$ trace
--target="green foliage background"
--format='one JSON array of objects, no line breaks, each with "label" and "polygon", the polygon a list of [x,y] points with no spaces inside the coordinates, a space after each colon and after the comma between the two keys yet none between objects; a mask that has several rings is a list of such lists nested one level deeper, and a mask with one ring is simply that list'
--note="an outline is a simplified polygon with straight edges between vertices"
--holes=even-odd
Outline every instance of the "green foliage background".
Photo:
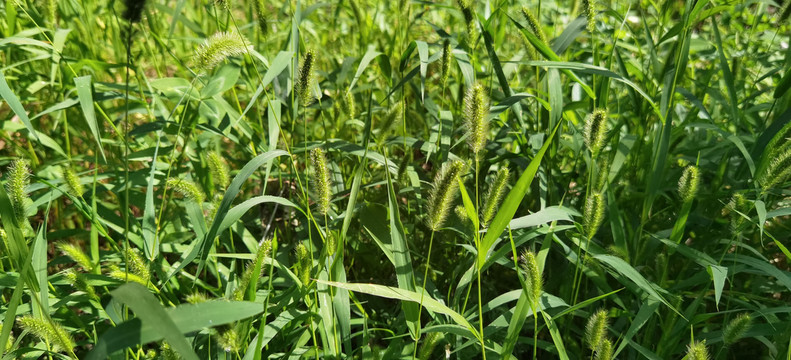
[{"label": "green foliage background", "polygon": [[192,359],[328,358],[391,359],[398,358],[724,359],[791,358],[791,278],[788,246],[791,239],[791,61],[788,2],[762,1],[364,1],[185,1],[8,0],[0,3],[0,162],[3,166],[0,195],[0,312],[3,359],[37,358]]}]

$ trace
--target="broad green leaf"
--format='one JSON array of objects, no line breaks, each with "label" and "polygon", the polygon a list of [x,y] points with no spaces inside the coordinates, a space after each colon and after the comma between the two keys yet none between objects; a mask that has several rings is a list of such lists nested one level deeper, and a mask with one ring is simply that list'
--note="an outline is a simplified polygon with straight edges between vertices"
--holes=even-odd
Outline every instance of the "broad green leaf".
[{"label": "broad green leaf", "polygon": [[417,304],[422,300],[423,307],[432,312],[448,315],[457,324],[463,326],[467,329],[480,341],[481,339],[480,335],[472,324],[467,321],[465,317],[444,305],[427,294],[423,294],[398,288],[374,284],[342,283],[317,280],[328,285],[348,290],[391,299],[395,299]]},{"label": "broad green leaf", "polygon": [[33,127],[27,114],[27,113],[19,100],[10,88],[2,71],[0,71],[0,96],[9,106],[12,110],[23,123],[35,140],[39,140],[37,133]]},{"label": "broad green leaf", "polygon": [[[217,301],[209,301],[204,303],[194,304],[185,304],[172,308],[164,309],[165,316],[177,327],[177,334],[186,334],[206,328],[227,324],[254,316],[262,312],[263,308],[261,304],[249,302]],[[105,359],[111,354],[123,349],[137,345],[142,345],[163,339],[164,335],[156,325],[140,318],[135,318],[120,324],[102,334],[94,350],[89,354],[88,359]]]},{"label": "broad green leaf", "polygon": [[484,265],[488,254],[495,242],[500,236],[512,219],[527,192],[532,181],[537,171],[543,157],[553,140],[556,132],[560,124],[559,123],[547,139],[544,144],[522,174],[517,182],[507,195],[481,242],[478,252],[478,260],[477,265],[479,269]]},{"label": "broad green leaf", "polygon": [[715,305],[719,310],[718,306],[727,276],[728,268],[726,267],[715,265],[709,265],[708,269],[714,285],[715,293]]},{"label": "broad green leaf", "polygon": [[[137,283],[131,282],[121,286],[115,290],[111,292],[113,298],[129,307],[135,314],[140,319],[141,323],[150,327],[149,333],[153,332],[158,334],[153,337],[163,338],[183,357],[187,360],[197,360],[198,358],[190,345],[185,338],[182,331],[157,298],[152,295],[146,287]],[[219,314],[215,313],[216,320],[221,322],[229,317],[223,312]],[[188,320],[193,320],[200,315],[197,311],[191,316],[184,317]],[[142,327],[132,326],[141,330],[138,334],[142,337],[144,335]],[[94,353],[101,356],[101,348],[98,348]],[[100,356],[94,358],[104,358]],[[97,347],[101,345],[97,343]]]},{"label": "broad green leaf", "polygon": [[86,120],[102,157],[106,162],[106,157],[103,149],[97,121],[94,108],[93,91],[91,83],[92,81],[90,74],[85,76],[74,78],[80,104],[83,114]]},{"label": "broad green leaf", "polygon": [[602,254],[593,255],[594,258],[606,264],[633,282],[644,291],[652,298],[661,302],[680,316],[682,316],[677,310],[658,293],[656,289],[658,286],[651,283],[646,279],[634,268],[622,259],[612,255]]},{"label": "broad green leaf", "polygon": [[543,209],[535,213],[511,220],[509,224],[512,230],[530,227],[557,221],[573,221],[572,216],[579,216],[579,213],[570,208],[564,207],[552,206]]}]

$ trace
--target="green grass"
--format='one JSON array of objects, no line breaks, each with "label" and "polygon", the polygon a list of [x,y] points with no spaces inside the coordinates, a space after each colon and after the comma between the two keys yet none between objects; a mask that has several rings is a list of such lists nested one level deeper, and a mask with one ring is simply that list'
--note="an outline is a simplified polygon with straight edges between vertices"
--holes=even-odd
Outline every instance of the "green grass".
[{"label": "green grass", "polygon": [[18,0],[0,2],[0,310],[2,359],[302,359],[552,359],[742,359],[747,357],[791,359],[791,251],[791,57],[788,20],[782,4],[771,1],[479,1],[199,2]]}]

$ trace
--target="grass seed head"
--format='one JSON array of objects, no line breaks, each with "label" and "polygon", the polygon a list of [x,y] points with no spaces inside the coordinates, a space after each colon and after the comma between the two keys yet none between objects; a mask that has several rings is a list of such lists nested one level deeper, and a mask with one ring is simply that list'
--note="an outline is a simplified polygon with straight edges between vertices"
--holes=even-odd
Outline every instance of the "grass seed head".
[{"label": "grass seed head", "polygon": [[438,231],[443,225],[447,217],[458,190],[458,180],[465,165],[459,160],[445,163],[435,176],[432,189],[428,199],[428,212],[427,224],[432,231]]},{"label": "grass seed head", "polygon": [[163,360],[181,360],[182,358],[176,351],[172,349],[172,348],[167,341],[163,341],[160,347],[160,359]]},{"label": "grass seed head", "polygon": [[585,234],[589,239],[595,235],[603,222],[605,213],[605,200],[601,192],[594,192],[587,197],[583,214]]},{"label": "grass seed head", "polygon": [[692,360],[708,360],[710,359],[707,348],[705,344],[705,339],[704,341],[698,342],[688,345],[687,350],[687,359]]},{"label": "grass seed head", "polygon": [[73,286],[79,290],[84,292],[92,298],[97,298],[94,287],[87,283],[84,275],[72,269],[69,269],[64,272],[64,276],[67,281]]},{"label": "grass seed head", "polygon": [[210,171],[212,178],[215,182],[215,185],[219,186],[223,190],[227,188],[230,183],[230,173],[227,164],[219,153],[214,151],[208,153],[208,160]]},{"label": "grass seed head", "polygon": [[698,167],[694,166],[687,166],[683,171],[682,175],[679,180],[678,187],[679,196],[680,195],[684,202],[689,202],[693,200],[697,193],[699,186],[699,171]]},{"label": "grass seed head", "polygon": [[254,5],[254,9],[260,30],[262,35],[266,36],[268,32],[268,24],[266,14],[265,3],[266,5],[266,0],[253,0]]},{"label": "grass seed head", "polygon": [[765,191],[779,184],[783,183],[791,177],[791,140],[779,149],[770,153],[770,159],[764,171],[759,175],[757,180]]},{"label": "grass seed head", "polygon": [[220,346],[225,352],[231,352],[236,353],[242,348],[241,339],[238,333],[233,327],[227,330],[218,334],[216,338],[217,342]]},{"label": "grass seed head", "polygon": [[387,111],[382,119],[378,137],[380,142],[384,141],[391,132],[394,129],[400,124],[403,118],[403,113],[402,111],[403,103],[399,101],[391,106]]},{"label": "grass seed head", "polygon": [[137,250],[130,248],[125,248],[125,259],[128,271],[139,277],[147,282],[150,278],[150,272],[148,266],[146,262]]},{"label": "grass seed head", "polygon": [[150,285],[147,279],[145,279],[131,272],[120,270],[116,265],[111,265],[109,269],[108,276],[115,279],[126,282],[135,282],[147,287]]},{"label": "grass seed head", "polygon": [[350,91],[346,91],[345,94],[343,104],[343,110],[349,119],[354,119],[357,115],[356,104],[353,93]]},{"label": "grass seed head", "polygon": [[596,0],[582,0],[583,4],[583,10],[587,19],[587,30],[591,32],[595,31]]},{"label": "grass seed head", "polygon": [[443,43],[443,51],[441,59],[441,72],[440,83],[445,84],[449,76],[450,72],[452,51],[453,51],[452,47],[449,40],[445,39]]},{"label": "grass seed head", "polygon": [[82,196],[84,189],[79,178],[76,173],[71,167],[67,167],[64,171],[64,178],[68,188],[68,190],[74,197],[78,198]]},{"label": "grass seed head", "polygon": [[597,360],[611,360],[613,356],[613,345],[610,339],[605,338],[601,342],[600,350],[596,352],[594,359]]},{"label": "grass seed head", "polygon": [[19,325],[25,330],[35,335],[35,336],[52,344],[54,350],[61,350],[71,353],[74,347],[74,343],[69,334],[61,325],[53,320],[49,321],[39,318],[37,318],[28,315],[21,317],[18,321]]},{"label": "grass seed head", "polygon": [[299,70],[299,74],[297,88],[299,99],[303,106],[308,106],[312,99],[312,90],[314,79],[314,67],[315,58],[313,50],[308,50],[304,56]]},{"label": "grass seed head", "polygon": [[599,352],[602,348],[602,343],[606,338],[606,334],[608,323],[607,311],[600,309],[593,314],[588,321],[585,330],[585,337],[584,339],[589,349],[595,352]]},{"label": "grass seed head", "polygon": [[12,162],[8,169],[7,178],[6,189],[13,208],[14,213],[17,220],[20,225],[26,221],[26,210],[30,200],[27,195],[27,190],[29,183],[30,172],[27,161],[23,159],[17,159]]},{"label": "grass seed head", "polygon": [[464,101],[465,106],[464,113],[465,125],[467,132],[467,141],[470,148],[476,157],[485,146],[487,141],[489,129],[489,122],[487,118],[489,110],[489,98],[483,85],[478,82],[467,90]]},{"label": "grass seed head", "polygon": [[503,167],[498,171],[494,182],[490,187],[485,198],[484,209],[482,216],[482,224],[485,226],[493,218],[500,203],[505,193],[506,186],[510,177],[510,172],[507,167]]},{"label": "grass seed head", "polygon": [[548,43],[545,35],[542,29],[541,23],[538,20],[533,14],[527,7],[522,7],[521,11],[523,16],[527,22],[530,30],[543,44],[547,45]]},{"label": "grass seed head", "polygon": [[244,54],[251,50],[252,46],[246,45],[246,41],[240,34],[229,32],[219,32],[212,35],[202,44],[196,49],[193,61],[196,67],[201,71],[207,72],[213,69],[227,58]]},{"label": "grass seed head", "polygon": [[331,187],[332,183],[328,163],[323,149],[319,148],[314,148],[310,153],[311,164],[313,169],[313,181],[315,189],[317,206],[319,211],[322,215],[326,215],[329,210],[332,192],[331,191]]},{"label": "grass seed head", "polygon": [[295,253],[297,261],[296,264],[297,275],[304,286],[309,285],[311,278],[312,262],[309,251],[305,245],[300,243],[296,246]]},{"label": "grass seed head", "polygon": [[206,295],[202,293],[198,292],[196,292],[188,295],[185,299],[186,302],[190,304],[195,304],[202,303],[208,301],[208,299]]},{"label": "grass seed head", "polygon": [[431,359],[431,356],[437,346],[443,339],[443,334],[440,332],[432,332],[426,334],[424,338],[423,342],[420,347],[418,354],[417,359],[423,360],[427,360]]},{"label": "grass seed head", "polygon": [[788,19],[791,14],[791,1],[784,1],[783,7],[781,8],[779,12],[780,14],[777,23],[780,24],[784,22]]},{"label": "grass seed head", "polygon": [[598,109],[588,115],[585,119],[584,136],[584,140],[589,149],[594,157],[598,155],[600,151],[604,146],[607,133],[607,115],[604,109]]},{"label": "grass seed head", "polygon": [[183,179],[173,178],[168,178],[166,182],[166,186],[172,188],[175,192],[180,194],[184,197],[198,204],[198,205],[202,205],[205,199],[205,195],[198,185],[191,181]]},{"label": "grass seed head", "polygon": [[526,281],[530,294],[533,309],[535,309],[539,302],[540,297],[543,290],[543,280],[536,256],[532,251],[525,251],[523,254],[524,262],[523,267],[526,274]]},{"label": "grass seed head", "polygon": [[725,216],[729,216],[731,220],[731,227],[732,231],[738,231],[745,222],[745,218],[743,215],[749,216],[749,213],[752,206],[751,202],[741,193],[735,193],[721,213]]},{"label": "grass seed head", "polygon": [[70,258],[83,268],[86,271],[90,272],[94,270],[95,266],[85,252],[79,247],[66,241],[62,241],[57,243],[56,247],[66,256]]},{"label": "grass seed head", "polygon": [[728,323],[724,329],[722,333],[723,341],[726,346],[731,345],[735,343],[745,335],[745,334],[750,328],[752,324],[752,319],[750,315],[745,313],[739,315]]}]

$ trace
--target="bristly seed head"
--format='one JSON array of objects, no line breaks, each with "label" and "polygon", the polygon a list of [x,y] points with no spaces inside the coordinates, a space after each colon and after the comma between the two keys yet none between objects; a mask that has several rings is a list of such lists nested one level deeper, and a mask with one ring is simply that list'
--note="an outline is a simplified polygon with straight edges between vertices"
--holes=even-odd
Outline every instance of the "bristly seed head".
[{"label": "bristly seed head", "polygon": [[207,72],[211,70],[228,57],[242,55],[252,50],[252,46],[247,44],[241,34],[229,32],[218,32],[206,39],[204,43],[199,46],[196,50],[193,61],[196,67],[201,71]]},{"label": "bristly seed head", "polygon": [[587,197],[584,210],[584,224],[585,234],[589,240],[596,234],[604,219],[605,209],[605,203],[603,195],[601,192],[593,192]]},{"label": "bristly seed head", "polygon": [[208,153],[208,160],[210,171],[211,176],[215,183],[215,185],[219,186],[222,190],[226,189],[230,183],[230,173],[227,164],[218,152],[213,151]]},{"label": "bristly seed head", "polygon": [[591,32],[595,31],[596,0],[583,0],[583,10],[587,18],[587,30]]},{"label": "bristly seed head", "polygon": [[295,253],[297,259],[295,268],[298,276],[303,285],[309,285],[311,278],[312,263],[309,252],[307,248],[304,244],[300,243],[296,246]]},{"label": "bristly seed head", "polygon": [[401,122],[403,117],[402,114],[403,103],[399,101],[391,106],[387,111],[382,119],[378,137],[379,141],[380,142],[384,141],[391,131],[398,126]]},{"label": "bristly seed head", "polygon": [[608,323],[607,311],[600,309],[589,318],[585,330],[584,339],[589,349],[595,352],[599,352],[602,348],[602,340],[606,339],[606,334]]},{"label": "bristly seed head", "polygon": [[84,191],[83,187],[79,178],[74,170],[70,167],[66,167],[64,171],[64,179],[67,185],[69,193],[73,196],[77,198],[81,197]]},{"label": "bristly seed head", "polygon": [[332,192],[331,191],[332,180],[331,180],[329,168],[324,151],[320,148],[314,148],[310,153],[311,163],[313,170],[313,183],[315,188],[316,196],[315,200],[318,205],[318,210],[322,215],[326,215],[329,210]]},{"label": "bristly seed head", "polygon": [[66,256],[70,258],[79,265],[89,272],[93,271],[95,267],[93,263],[84,251],[79,247],[70,243],[65,241],[62,241],[57,243],[56,247]]},{"label": "bristly seed head", "polygon": [[602,340],[600,348],[596,353],[594,360],[611,360],[613,355],[613,345],[610,339],[606,338]]},{"label": "bristly seed head", "polygon": [[687,352],[687,359],[692,360],[708,360],[710,359],[707,348],[705,344],[705,339],[704,341],[698,342],[688,345]]},{"label": "bristly seed head", "polygon": [[467,133],[467,141],[473,154],[477,157],[480,152],[485,146],[487,141],[489,129],[489,121],[487,117],[489,112],[489,99],[483,84],[477,83],[468,89],[464,100],[465,106],[464,116]]},{"label": "bristly seed head", "polygon": [[438,231],[443,225],[447,217],[458,190],[458,179],[462,172],[464,165],[462,161],[458,160],[449,163],[445,163],[435,176],[433,184],[433,188],[430,193],[427,204],[428,210],[427,225],[433,231]]},{"label": "bristly seed head", "polygon": [[62,350],[71,353],[74,347],[74,343],[69,334],[61,325],[53,320],[47,321],[41,318],[37,318],[27,315],[18,319],[18,323],[22,329],[35,335],[35,336],[52,344],[54,350]]},{"label": "bristly seed head", "polygon": [[349,119],[354,119],[357,115],[356,105],[353,93],[347,90],[345,93],[343,104],[343,110]]},{"label": "bristly seed head", "polygon": [[193,182],[187,180],[175,178],[168,178],[166,182],[166,186],[173,189],[176,192],[180,194],[184,197],[200,205],[201,205],[205,199],[205,195],[198,185]]},{"label": "bristly seed head", "polygon": [[586,144],[591,152],[592,156],[596,157],[604,146],[607,133],[607,115],[605,110],[601,109],[597,109],[585,118],[584,139]]},{"label": "bristly seed head", "polygon": [[543,279],[535,254],[531,251],[525,251],[523,254],[524,261],[523,268],[526,274],[526,279],[527,286],[530,291],[531,307],[536,311],[543,288]]},{"label": "bristly seed head", "polygon": [[527,22],[530,30],[543,44],[547,45],[548,43],[545,35],[542,29],[541,23],[538,20],[527,7],[522,7],[521,11],[523,16]]},{"label": "bristly seed head", "polygon": [[12,162],[8,169],[6,188],[9,198],[11,202],[16,219],[20,225],[26,221],[26,209],[30,201],[27,195],[27,188],[29,184],[29,180],[30,172],[27,161],[23,159],[17,159]]},{"label": "bristly seed head", "polygon": [[255,9],[254,8],[258,22],[259,28],[262,35],[266,36],[268,32],[268,24],[266,16],[266,10],[265,8],[266,0],[253,0]]},{"label": "bristly seed head", "polygon": [[297,88],[299,99],[303,106],[308,106],[312,99],[312,90],[314,78],[314,66],[315,58],[313,50],[309,50],[305,53],[299,72]]},{"label": "bristly seed head", "polygon": [[445,39],[443,43],[443,51],[441,61],[441,70],[440,83],[445,84],[448,78],[450,73],[451,59],[453,49],[452,48],[449,40]]},{"label": "bristly seed head", "polygon": [[127,271],[146,281],[147,282],[150,278],[150,272],[147,263],[139,253],[139,252],[131,248],[125,248],[125,258]]},{"label": "bristly seed head", "polygon": [[742,338],[752,325],[752,317],[748,314],[744,313],[739,315],[735,318],[730,321],[724,329],[722,333],[723,339],[723,343],[727,346],[735,343]]},{"label": "bristly seed head", "polygon": [[689,202],[693,200],[697,193],[699,186],[699,169],[695,166],[687,166],[684,170],[679,180],[678,187],[679,196],[680,195],[684,202]]},{"label": "bristly seed head", "polygon": [[506,186],[510,177],[510,172],[507,167],[503,167],[498,171],[494,182],[490,187],[488,192],[485,198],[484,209],[481,220],[484,227],[493,218],[500,203],[505,193]]}]

